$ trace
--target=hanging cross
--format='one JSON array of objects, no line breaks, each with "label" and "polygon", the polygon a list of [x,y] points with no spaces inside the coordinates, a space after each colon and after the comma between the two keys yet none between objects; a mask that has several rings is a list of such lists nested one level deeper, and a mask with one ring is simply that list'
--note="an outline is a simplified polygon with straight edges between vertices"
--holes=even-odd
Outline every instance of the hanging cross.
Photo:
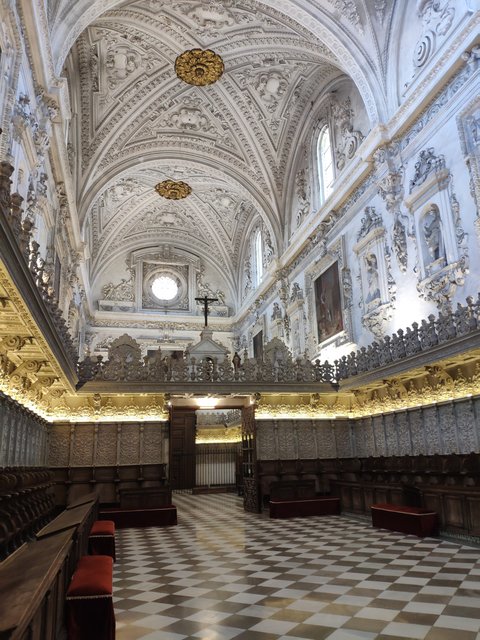
[{"label": "hanging cross", "polygon": [[208,316],[209,308],[208,310],[209,303],[213,302],[218,301],[218,298],[209,298],[205,295],[204,297],[199,297],[195,298],[196,301],[203,304],[204,306],[205,327],[209,326],[208,325]]}]

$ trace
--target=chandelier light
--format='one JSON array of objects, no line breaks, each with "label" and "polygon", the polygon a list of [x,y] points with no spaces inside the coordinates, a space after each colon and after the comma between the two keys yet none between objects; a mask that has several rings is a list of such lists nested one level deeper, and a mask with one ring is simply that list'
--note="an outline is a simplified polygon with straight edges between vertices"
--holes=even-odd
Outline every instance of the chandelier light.
[{"label": "chandelier light", "polygon": [[179,55],[176,59],[175,64],[175,70],[177,77],[189,84],[197,86],[203,86],[215,83],[222,75],[224,71],[224,64],[221,56],[209,49],[204,50],[195,48],[197,49],[188,50]]},{"label": "chandelier light", "polygon": [[166,180],[155,185],[155,189],[159,195],[167,199],[176,200],[182,199],[186,197],[191,194],[192,188],[186,183],[182,181]]}]

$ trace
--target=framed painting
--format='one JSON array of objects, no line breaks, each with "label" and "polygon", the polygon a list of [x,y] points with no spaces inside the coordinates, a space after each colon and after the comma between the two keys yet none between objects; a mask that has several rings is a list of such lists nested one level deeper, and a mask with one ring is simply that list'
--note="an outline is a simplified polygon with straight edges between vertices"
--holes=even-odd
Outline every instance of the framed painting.
[{"label": "framed painting", "polygon": [[339,278],[338,264],[336,261],[314,281],[315,301],[316,318],[318,342],[321,343],[340,332],[344,329]]}]

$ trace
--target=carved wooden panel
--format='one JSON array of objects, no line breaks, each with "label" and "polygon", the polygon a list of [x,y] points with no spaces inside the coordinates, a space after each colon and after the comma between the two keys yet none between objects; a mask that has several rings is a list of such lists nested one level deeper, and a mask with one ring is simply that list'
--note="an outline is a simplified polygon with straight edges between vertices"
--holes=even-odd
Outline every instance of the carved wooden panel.
[{"label": "carved wooden panel", "polygon": [[278,428],[279,458],[284,459],[293,459],[297,458],[294,437],[294,429],[295,421],[289,420],[280,420],[278,423]]},{"label": "carved wooden panel", "polygon": [[151,424],[145,424],[144,428],[143,459],[140,461],[147,464],[150,463],[168,462],[166,457],[165,457],[163,444],[166,440],[165,425],[164,423],[155,423]]},{"label": "carved wooden panel", "polygon": [[395,423],[397,431],[399,446],[398,455],[412,455],[412,450],[409,423],[408,418],[406,413],[399,413],[395,415]]},{"label": "carved wooden panel", "polygon": [[52,467],[69,466],[70,438],[70,425],[52,425],[49,429],[49,446],[48,465]]},{"label": "carved wooden panel", "polygon": [[455,416],[453,410],[453,404],[447,404],[438,406],[438,418],[441,431],[441,436],[443,444],[443,453],[449,453],[458,452],[459,450],[457,438],[457,430],[455,422]]},{"label": "carved wooden panel", "polygon": [[454,408],[456,421],[456,428],[458,436],[459,446],[459,453],[466,453],[479,450],[479,443],[476,430],[474,410],[474,403],[470,400],[455,404]]},{"label": "carved wooden panel", "polygon": [[138,424],[123,423],[121,429],[119,463],[121,464],[134,464],[139,461],[140,441],[140,433]]},{"label": "carved wooden panel", "polygon": [[417,410],[408,412],[408,417],[410,428],[410,432],[412,441],[413,451],[415,453],[424,453],[426,448],[425,445],[425,440],[423,428],[423,422],[421,413]]},{"label": "carved wooden panel", "polygon": [[116,464],[117,454],[117,430],[116,425],[108,424],[103,424],[98,427],[96,450],[95,463],[98,466],[103,465],[107,466]]},{"label": "carved wooden panel", "polygon": [[386,442],[382,415],[373,417],[372,426],[374,435],[376,456],[383,456],[387,454],[386,447]]},{"label": "carved wooden panel", "polygon": [[94,425],[77,425],[75,429],[74,441],[74,445],[70,462],[71,466],[87,466],[93,464],[94,429]]},{"label": "carved wooden panel", "polygon": [[395,418],[394,414],[386,414],[384,417],[384,421],[386,444],[386,455],[392,456],[393,455],[398,455],[398,451],[399,449],[397,432],[395,424]]},{"label": "carved wooden panel", "polygon": [[319,458],[334,458],[338,456],[336,445],[336,441],[334,433],[334,429],[329,421],[316,421],[312,423],[315,433],[318,455]]},{"label": "carved wooden panel", "polygon": [[351,434],[350,429],[350,423],[347,421],[343,422],[336,422],[334,426],[334,430],[338,457],[350,457],[354,455],[353,450]]},{"label": "carved wooden panel", "polygon": [[440,439],[440,427],[438,421],[437,411],[436,407],[428,407],[422,410],[423,416],[423,423],[425,432],[426,448],[426,453],[431,454],[442,453],[442,445]]},{"label": "carved wooden panel", "polygon": [[355,455],[361,457],[366,457],[371,454],[369,454],[369,450],[367,444],[367,437],[366,435],[370,425],[370,418],[363,418],[355,422],[353,429],[355,442]]},{"label": "carved wooden panel", "polygon": [[259,460],[270,460],[279,458],[276,442],[275,432],[276,428],[276,421],[259,421],[257,424],[257,456]]},{"label": "carved wooden panel", "polygon": [[317,458],[317,454],[314,430],[314,427],[311,421],[304,420],[306,421],[298,421],[297,426],[298,452],[298,457],[302,459],[308,459]]}]

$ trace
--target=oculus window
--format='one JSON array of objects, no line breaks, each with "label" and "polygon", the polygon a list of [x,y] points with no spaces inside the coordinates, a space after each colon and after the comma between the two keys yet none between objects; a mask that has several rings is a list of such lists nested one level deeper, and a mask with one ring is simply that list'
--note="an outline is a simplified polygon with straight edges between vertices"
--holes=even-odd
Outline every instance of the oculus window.
[{"label": "oculus window", "polygon": [[162,275],[154,279],[151,285],[151,290],[153,294],[158,300],[163,301],[168,301],[172,300],[177,296],[179,289],[177,282],[170,276],[166,275]]}]

